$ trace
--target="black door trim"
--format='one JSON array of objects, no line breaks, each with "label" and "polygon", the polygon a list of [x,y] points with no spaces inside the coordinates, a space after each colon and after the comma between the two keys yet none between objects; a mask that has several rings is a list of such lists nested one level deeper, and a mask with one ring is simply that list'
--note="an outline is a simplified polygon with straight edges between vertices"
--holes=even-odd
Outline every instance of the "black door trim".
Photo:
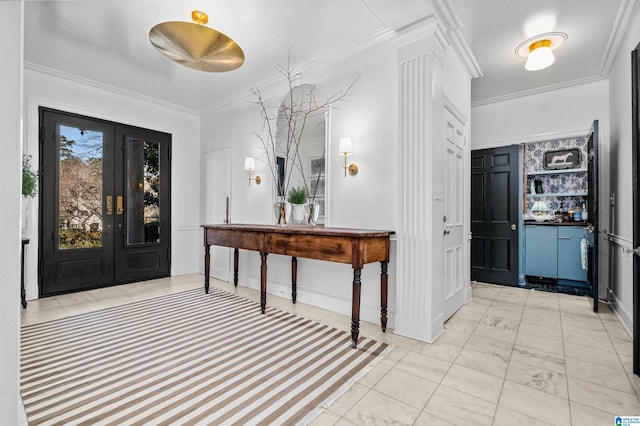
[{"label": "black door trim", "polygon": [[[632,71],[632,160],[633,208],[633,247],[636,248],[640,246],[640,164],[640,45],[639,43],[631,53]],[[634,254],[633,257],[633,373],[640,376],[640,257]]]}]

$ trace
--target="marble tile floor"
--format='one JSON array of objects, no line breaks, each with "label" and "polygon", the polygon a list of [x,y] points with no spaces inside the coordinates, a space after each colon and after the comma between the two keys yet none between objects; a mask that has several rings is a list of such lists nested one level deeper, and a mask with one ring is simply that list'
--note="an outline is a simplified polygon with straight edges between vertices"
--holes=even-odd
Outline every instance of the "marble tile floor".
[{"label": "marble tile floor", "polygon": [[[394,349],[315,420],[312,425],[516,425],[614,425],[615,415],[640,415],[640,378],[632,374],[632,341],[607,305],[601,304],[599,314],[592,313],[588,298],[584,297],[478,283],[473,283],[473,299],[446,322],[444,334],[432,345],[394,334],[392,329],[382,334],[378,324],[361,322],[361,334],[393,344]],[[22,324],[36,323],[202,286],[202,274],[192,274],[34,300],[22,312]],[[349,317],[301,303],[293,304],[288,299],[269,294],[268,304],[346,330],[350,325]],[[212,279],[213,286],[256,300],[260,293],[256,290]]]}]

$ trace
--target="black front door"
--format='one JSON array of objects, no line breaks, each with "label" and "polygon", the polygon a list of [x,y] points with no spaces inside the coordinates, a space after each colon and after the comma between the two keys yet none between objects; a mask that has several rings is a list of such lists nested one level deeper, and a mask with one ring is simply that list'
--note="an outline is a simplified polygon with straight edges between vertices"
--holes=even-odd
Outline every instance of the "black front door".
[{"label": "black front door", "polygon": [[471,252],[471,280],[513,286],[518,285],[518,203],[519,161],[519,146],[512,146],[471,151],[471,229],[472,233]]},{"label": "black front door", "polygon": [[41,135],[40,170],[40,243],[39,294],[44,296],[158,277],[169,276],[170,269],[170,135],[42,108],[40,112]]}]

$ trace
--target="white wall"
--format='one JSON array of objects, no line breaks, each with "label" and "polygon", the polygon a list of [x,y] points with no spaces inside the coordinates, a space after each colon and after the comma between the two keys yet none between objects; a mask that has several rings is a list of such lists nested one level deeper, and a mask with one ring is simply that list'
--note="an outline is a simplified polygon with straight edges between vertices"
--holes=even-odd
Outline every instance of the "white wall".
[{"label": "white wall", "polygon": [[640,42],[640,12],[636,8],[636,13],[629,25],[630,30],[626,36],[617,55],[610,74],[610,105],[611,113],[610,136],[610,166],[611,193],[615,193],[616,204],[612,212],[612,225],[611,232],[618,243],[613,245],[612,262],[613,267],[612,280],[613,295],[616,302],[615,308],[628,331],[632,331],[633,307],[633,281],[632,258],[628,255],[623,254],[623,247],[631,248],[633,241],[633,229],[632,154],[631,67],[631,52]]},{"label": "white wall", "polygon": [[567,136],[586,135],[594,119],[599,119],[602,136],[601,145],[607,152],[609,119],[608,90],[608,80],[600,80],[595,82],[493,103],[472,107],[472,120],[471,145],[473,150],[497,146],[550,140]]},{"label": "white wall", "polygon": [[[152,103],[72,80],[30,69],[25,69],[26,122],[25,126],[26,152],[33,156],[33,163],[38,165],[38,107],[43,106],[88,116],[165,132],[172,135],[172,246],[171,275],[178,275],[198,271],[201,260],[200,205],[200,138],[199,117],[178,110],[156,105]],[[28,245],[27,291],[28,299],[37,298],[37,261],[38,255],[37,208],[31,208],[28,233],[32,243]],[[32,205],[37,206],[37,198]]]},{"label": "white wall", "polygon": [[[395,51],[391,45],[383,45],[339,61],[316,63],[310,68],[302,70],[303,81],[314,84],[327,96],[346,88],[356,74],[362,74],[349,99],[340,103],[331,111],[328,157],[327,182],[330,199],[329,217],[331,226],[395,230],[396,218],[396,117],[397,113]],[[232,165],[231,216],[234,223],[273,223],[273,180],[264,159],[264,152],[252,131],[260,131],[261,121],[257,107],[249,103],[254,98],[246,96],[205,113],[202,119],[202,151],[206,152],[228,146],[232,149]],[[351,313],[351,291],[352,271],[349,265],[298,259],[298,300],[345,314]],[[366,265],[363,271],[361,318],[374,323],[379,323],[379,264]],[[269,271],[269,293],[289,295],[290,279],[290,261],[288,257],[270,255],[268,259]],[[258,288],[259,282],[260,261],[257,253],[240,251],[240,284]],[[341,157],[337,153],[340,136],[351,136],[354,152],[349,161],[358,164],[359,172],[356,176],[344,176]],[[254,174],[263,177],[262,184],[248,186],[243,164],[246,156],[256,156],[256,170]],[[273,97],[276,103],[285,95],[286,87],[278,81],[261,89],[266,97]],[[393,328],[394,296],[394,258],[389,265],[390,279],[389,326]],[[278,63],[286,64],[286,51]]]},{"label": "white wall", "polygon": [[0,1],[0,61],[0,128],[0,133],[3,137],[2,148],[2,167],[0,167],[0,196],[2,200],[0,215],[0,268],[2,276],[0,287],[0,425],[18,425],[19,377],[19,357],[20,293],[19,289],[20,275],[20,208],[21,196],[20,183],[21,169],[22,75],[22,1]]}]

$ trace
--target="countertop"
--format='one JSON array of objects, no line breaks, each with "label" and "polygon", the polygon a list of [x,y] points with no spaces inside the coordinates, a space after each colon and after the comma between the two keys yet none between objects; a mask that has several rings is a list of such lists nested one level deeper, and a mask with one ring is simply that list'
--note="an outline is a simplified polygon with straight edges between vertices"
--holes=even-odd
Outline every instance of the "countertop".
[{"label": "countertop", "polygon": [[586,227],[588,226],[588,222],[581,221],[565,222],[554,222],[548,221],[542,222],[538,222],[534,220],[525,220],[525,225],[529,225],[552,226],[569,226]]}]

